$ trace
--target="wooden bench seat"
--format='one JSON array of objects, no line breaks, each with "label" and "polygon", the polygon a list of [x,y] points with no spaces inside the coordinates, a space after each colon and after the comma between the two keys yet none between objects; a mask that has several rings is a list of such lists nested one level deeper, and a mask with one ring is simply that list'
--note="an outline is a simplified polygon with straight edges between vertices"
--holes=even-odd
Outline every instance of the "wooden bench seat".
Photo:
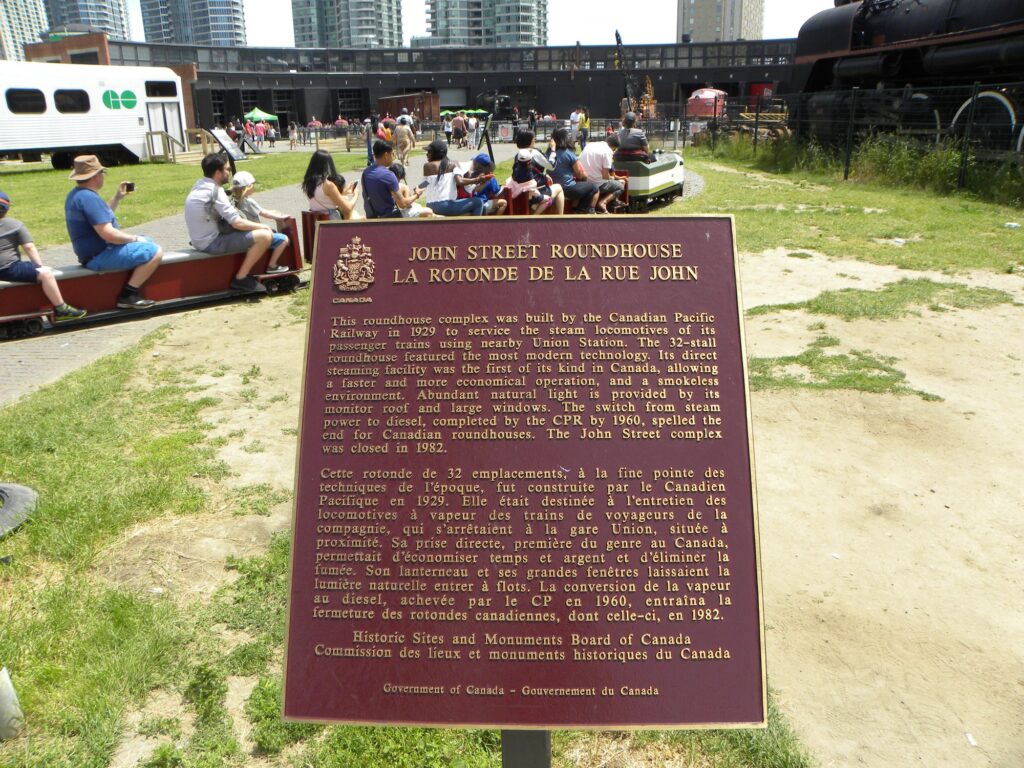
[{"label": "wooden bench seat", "polygon": [[330,220],[330,214],[325,211],[304,210],[301,214],[302,236],[302,249],[306,263],[312,263],[315,252],[315,239],[317,222]]}]

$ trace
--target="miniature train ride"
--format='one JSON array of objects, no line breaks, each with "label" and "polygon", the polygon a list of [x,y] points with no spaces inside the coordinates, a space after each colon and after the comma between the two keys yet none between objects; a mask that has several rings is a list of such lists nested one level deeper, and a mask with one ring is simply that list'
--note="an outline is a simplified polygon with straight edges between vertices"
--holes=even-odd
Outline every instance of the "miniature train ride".
[{"label": "miniature train ride", "polygon": [[[92,271],[78,265],[53,268],[66,302],[89,312],[83,319],[56,323],[52,306],[43,294],[40,284],[0,282],[0,340],[38,335],[55,327],[66,328],[80,327],[86,324],[138,316],[181,307],[253,295],[246,292],[226,288],[242,263],[244,252],[221,255],[213,255],[193,250],[165,252],[159,267],[142,288],[143,295],[157,303],[147,310],[117,309],[116,300],[127,279],[128,270]],[[289,237],[289,246],[279,261],[289,270],[266,275],[269,252],[253,267],[252,275],[265,286],[269,295],[293,290],[300,285],[300,272],[304,269],[295,219],[288,218],[280,230]]]},{"label": "miniature train ride", "polygon": [[[635,160],[613,160],[612,169],[624,184],[625,190],[619,199],[624,205],[621,212],[641,212],[655,205],[668,203],[683,195],[685,182],[685,170],[682,156],[675,152],[656,150],[653,162],[648,163]],[[527,215],[529,211],[526,196],[511,197],[506,187],[498,196],[509,203],[505,211],[506,215]],[[571,201],[566,200],[565,213],[573,213]],[[554,208],[548,208],[547,213],[554,213]]]},{"label": "miniature train ride", "polygon": [[[66,302],[89,312],[82,320],[56,322],[53,307],[46,298],[40,285],[0,281],[0,340],[35,336],[55,328],[64,329],[81,327],[90,323],[118,320],[172,309],[248,296],[253,294],[226,288],[244,258],[244,252],[222,255],[213,255],[193,250],[166,251],[159,267],[141,289],[144,296],[157,302],[146,310],[118,309],[115,302],[127,279],[127,270],[96,272],[77,265],[53,268]],[[682,157],[674,152],[657,153],[653,163],[635,161],[617,162],[612,166],[617,174],[623,175],[626,189],[621,198],[628,211],[641,211],[654,204],[669,201],[682,194],[684,186],[684,167]],[[301,240],[295,219],[288,218],[280,230],[289,237],[289,246],[279,262],[288,267],[288,272],[265,274],[269,252],[254,267],[251,274],[266,287],[269,295],[293,290],[302,284],[300,276],[306,265],[313,257],[317,223],[328,218],[325,212],[304,211],[301,216]],[[512,215],[527,215],[527,195],[511,198],[504,189],[502,193],[509,202],[506,213]]]},{"label": "miniature train ride", "polygon": [[628,211],[639,211],[658,203],[669,202],[683,194],[685,173],[683,157],[678,153],[656,151],[654,161],[649,163],[632,160],[613,160],[613,169],[616,173],[628,176],[628,199],[624,201],[628,204]]}]

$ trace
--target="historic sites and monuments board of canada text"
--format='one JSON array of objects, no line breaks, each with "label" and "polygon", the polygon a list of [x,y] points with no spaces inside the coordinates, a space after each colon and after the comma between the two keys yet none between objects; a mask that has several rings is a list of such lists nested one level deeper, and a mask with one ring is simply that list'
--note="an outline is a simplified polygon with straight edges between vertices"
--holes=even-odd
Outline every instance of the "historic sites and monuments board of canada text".
[{"label": "historic sites and monuments board of canada text", "polygon": [[318,232],[299,442],[284,704],[289,719],[373,723],[514,727],[759,727],[766,719],[765,672],[752,457],[732,219],[717,217],[585,217],[580,216],[323,223]]}]

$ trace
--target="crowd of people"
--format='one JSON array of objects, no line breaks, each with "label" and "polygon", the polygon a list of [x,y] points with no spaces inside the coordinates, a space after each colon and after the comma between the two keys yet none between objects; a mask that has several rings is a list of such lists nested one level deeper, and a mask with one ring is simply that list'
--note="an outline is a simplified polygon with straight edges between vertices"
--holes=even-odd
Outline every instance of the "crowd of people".
[{"label": "crowd of people", "polygon": [[276,142],[279,137],[279,128],[276,124],[276,120],[261,119],[256,121],[245,119],[236,125],[235,121],[229,121],[225,130],[232,141],[243,147],[246,140],[258,150],[263,148],[264,144],[271,148],[276,147]]},{"label": "crowd of people", "polygon": [[[537,148],[536,133],[527,127],[514,131],[516,149],[510,177],[502,185],[496,177],[493,157],[486,153],[476,154],[468,164],[459,165],[448,156],[450,147],[475,147],[476,125],[464,113],[453,116],[450,139],[436,139],[427,144],[422,183],[412,190],[404,179],[416,141],[414,118],[405,109],[392,125],[365,123],[369,161],[358,181],[345,182],[328,151],[313,151],[300,186],[311,210],[323,212],[333,219],[477,216],[503,214],[511,200],[526,194],[530,214],[563,213],[567,199],[579,213],[607,213],[622,207],[623,181],[614,171],[615,160],[652,160],[646,136],[632,111],[623,116],[620,131],[592,141],[588,113],[582,106],[571,114],[567,125],[553,130],[544,153]],[[256,179],[248,170],[234,173],[226,155],[217,152],[202,158],[202,174],[185,199],[184,218],[191,244],[195,249],[212,254],[246,253],[230,282],[230,289],[264,293],[265,287],[250,272],[269,250],[266,274],[288,271],[280,261],[290,242],[279,230],[287,214],[262,207],[253,197]],[[66,226],[74,252],[83,268],[96,271],[123,270],[130,273],[116,303],[120,309],[146,309],[155,303],[142,295],[142,286],[160,265],[164,250],[149,238],[122,231],[115,212],[121,202],[135,191],[134,184],[122,181],[108,200],[101,196],[107,170],[93,154],[76,157],[69,179],[75,183],[65,201]],[[51,303],[56,322],[82,318],[87,313],[64,302],[54,272],[44,265],[25,225],[9,215],[13,198],[0,191],[0,281],[38,283]],[[252,125],[253,136],[260,136],[259,123]],[[263,131],[265,141],[277,135]],[[536,124],[533,111],[528,125]],[[359,211],[360,185],[363,205]]]},{"label": "crowd of people", "polygon": [[[569,117],[569,125],[553,130],[545,153],[537,149],[535,132],[517,127],[513,133],[517,149],[510,178],[502,186],[494,176],[494,160],[486,153],[477,154],[466,168],[449,159],[449,148],[476,147],[471,133],[477,129],[462,112],[444,123],[445,139],[436,139],[427,145],[422,184],[413,192],[403,183],[411,149],[416,146],[411,120],[405,124],[401,115],[393,132],[367,130],[367,168],[360,177],[366,218],[393,218],[415,216],[472,216],[504,213],[509,203],[506,197],[515,198],[527,193],[529,213],[538,214],[550,209],[561,214],[568,199],[579,213],[608,213],[625,207],[621,198],[626,186],[614,170],[614,160],[651,160],[646,134],[637,127],[637,115],[629,112],[622,120],[620,130],[599,141],[590,140],[590,120],[587,110],[581,106]],[[327,152],[322,160],[312,159],[304,187],[314,210],[330,210],[336,218],[351,218],[355,202],[355,186],[350,189],[351,200],[337,199],[326,205],[312,193],[323,180],[322,164],[331,160]],[[423,196],[425,207],[417,201]]]}]

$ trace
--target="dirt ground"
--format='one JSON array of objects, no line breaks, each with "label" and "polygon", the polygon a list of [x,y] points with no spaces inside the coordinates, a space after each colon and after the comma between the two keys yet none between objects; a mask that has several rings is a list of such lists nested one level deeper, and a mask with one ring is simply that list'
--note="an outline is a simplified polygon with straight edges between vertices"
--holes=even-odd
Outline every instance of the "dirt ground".
[{"label": "dirt ground", "polygon": [[[1022,487],[1024,403],[1024,281],[1018,276],[974,273],[953,278],[813,255],[798,259],[774,251],[741,255],[745,306],[805,300],[833,287],[877,288],[905,277],[921,276],[1007,290],[1017,303],[983,310],[926,310],[901,320],[848,322],[791,311],[754,317],[746,322],[748,353],[757,357],[797,354],[822,332],[840,339],[838,351],[861,350],[892,357],[911,387],[943,398],[799,390],[752,392],[769,682],[799,736],[821,766],[935,766],[1019,768],[1024,762],[1024,528]],[[207,394],[221,399],[205,415],[227,441],[219,451],[235,472],[228,485],[238,488],[263,482],[285,491],[292,489],[305,326],[288,313],[289,297],[225,306],[177,315],[151,361],[153,366],[195,371]],[[145,589],[171,590],[186,599],[200,598],[229,577],[222,558],[257,551],[291,521],[288,503],[276,504],[267,516],[241,514],[226,502],[223,512],[169,526],[163,520],[138,528],[117,545],[109,578]],[[668,755],[657,764],[675,764]]]}]

